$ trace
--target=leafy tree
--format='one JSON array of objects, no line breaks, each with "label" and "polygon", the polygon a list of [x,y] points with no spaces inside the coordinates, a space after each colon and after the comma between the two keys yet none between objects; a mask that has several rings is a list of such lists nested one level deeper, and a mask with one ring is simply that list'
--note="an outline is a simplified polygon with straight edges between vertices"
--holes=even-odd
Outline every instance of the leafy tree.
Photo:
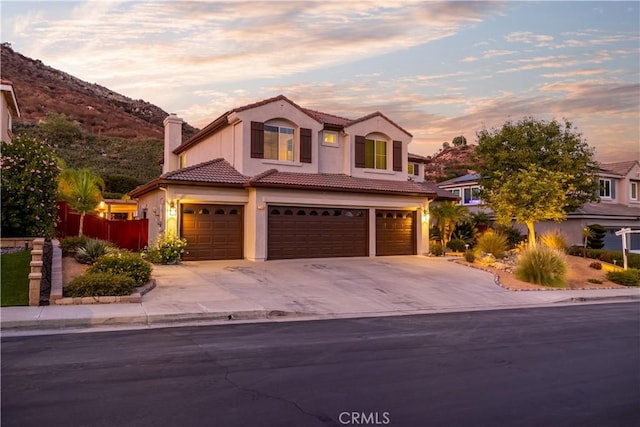
[{"label": "leafy tree", "polygon": [[442,149],[446,149],[450,148],[450,143],[445,141],[445,142],[442,143]]},{"label": "leafy tree", "polygon": [[439,228],[443,246],[446,247],[447,243],[451,238],[451,236],[457,225],[467,221],[469,216],[468,209],[465,207],[454,202],[444,202],[440,204],[431,206],[430,213],[431,215],[437,223],[437,227]]},{"label": "leafy tree", "polygon": [[467,145],[467,141],[465,137],[461,135],[462,136],[457,136],[453,138],[452,143],[453,146],[456,147],[461,146],[465,146]]},{"label": "leafy tree", "polygon": [[45,144],[32,138],[24,137],[14,137],[11,143],[1,142],[1,231],[3,236],[10,237],[53,237],[56,219],[56,200],[57,196],[56,181],[60,171],[57,160],[52,150]]},{"label": "leafy tree", "polygon": [[482,189],[481,198],[496,212],[496,216],[502,224],[511,221],[510,214],[518,221],[526,224],[529,231],[529,244],[535,243],[534,223],[543,220],[563,220],[566,214],[595,199],[598,167],[593,157],[594,151],[573,128],[571,123],[567,121],[563,124],[556,121],[539,121],[532,118],[525,118],[516,123],[508,120],[501,129],[483,130],[478,133],[478,145],[475,152]]},{"label": "leafy tree", "polygon": [[80,139],[82,135],[80,127],[68,119],[64,114],[48,113],[41,123],[39,125],[39,129],[43,138],[50,144],[54,145],[71,142]]},{"label": "leafy tree", "polygon": [[83,227],[85,215],[95,210],[102,198],[102,192],[104,189],[104,182],[100,177],[87,168],[77,170],[75,169],[64,169],[61,175],[58,186],[59,192],[62,199],[68,202],[73,209],[80,213],[79,236],[83,236]]}]

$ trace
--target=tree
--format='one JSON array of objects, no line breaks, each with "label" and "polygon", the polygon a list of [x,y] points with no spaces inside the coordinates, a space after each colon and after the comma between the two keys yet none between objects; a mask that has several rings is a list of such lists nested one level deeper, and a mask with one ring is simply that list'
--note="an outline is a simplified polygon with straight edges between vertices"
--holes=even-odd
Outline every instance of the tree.
[{"label": "tree", "polygon": [[442,204],[430,206],[430,214],[437,223],[442,241],[443,247],[446,247],[447,243],[451,238],[451,236],[457,225],[468,220],[469,216],[468,209],[465,207],[454,202],[443,202]]},{"label": "tree", "polygon": [[564,173],[540,168],[533,163],[528,166],[514,173],[498,173],[495,177],[501,180],[501,185],[493,187],[493,190],[486,192],[483,200],[493,208],[497,223],[504,225],[510,225],[512,220],[523,223],[527,226],[529,246],[535,246],[535,236],[534,223],[545,220],[562,221],[566,215],[563,208],[566,203],[567,194],[564,185]]},{"label": "tree", "polygon": [[462,136],[457,136],[453,138],[452,143],[453,146],[456,147],[461,146],[465,146],[467,145],[467,141],[465,137],[461,135]]},{"label": "tree", "polygon": [[73,209],[80,213],[79,236],[83,236],[83,227],[85,215],[95,210],[102,198],[102,192],[104,189],[104,184],[103,179],[88,169],[84,168],[79,170],[73,169],[64,169],[61,175],[58,186],[59,192],[62,199],[68,202]]},{"label": "tree", "polygon": [[56,208],[56,200],[57,194],[56,181],[60,171],[56,157],[51,149],[43,143],[32,138],[24,137],[14,137],[11,143],[1,142],[1,234],[6,237],[41,237],[50,238],[54,236],[57,213]]},{"label": "tree", "polygon": [[[478,145],[475,152],[482,189],[480,197],[495,211],[498,206],[504,214],[502,218],[506,222],[505,214],[518,212],[518,221],[524,222],[529,230],[529,243],[533,245],[535,237],[533,223],[543,220],[562,220],[567,213],[575,210],[587,202],[596,200],[597,178],[598,166],[593,157],[594,151],[573,128],[571,123],[567,121],[563,124],[556,121],[539,121],[532,118],[525,118],[516,123],[509,121],[504,124],[501,129],[483,130],[478,133]],[[527,190],[534,191],[538,198],[531,197]],[[517,193],[511,195],[507,193],[507,188]],[[537,177],[539,181],[534,183],[531,176]]]}]

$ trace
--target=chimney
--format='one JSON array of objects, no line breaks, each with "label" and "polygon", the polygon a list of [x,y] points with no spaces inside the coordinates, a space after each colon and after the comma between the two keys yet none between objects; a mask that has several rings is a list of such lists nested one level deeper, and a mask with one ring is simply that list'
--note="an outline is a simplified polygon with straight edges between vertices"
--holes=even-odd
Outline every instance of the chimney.
[{"label": "chimney", "polygon": [[173,113],[164,119],[164,153],[163,174],[172,171],[179,169],[179,157],[172,152],[182,143],[182,128],[183,120]]}]

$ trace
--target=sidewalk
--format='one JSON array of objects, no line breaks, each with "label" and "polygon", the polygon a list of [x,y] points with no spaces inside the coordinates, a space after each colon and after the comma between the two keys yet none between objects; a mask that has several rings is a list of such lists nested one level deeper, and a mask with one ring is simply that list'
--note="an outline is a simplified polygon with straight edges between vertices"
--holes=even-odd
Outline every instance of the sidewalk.
[{"label": "sidewalk", "polygon": [[0,309],[2,336],[33,333],[64,332],[75,330],[114,328],[148,328],[184,324],[280,321],[382,316],[504,309],[595,303],[640,301],[640,288],[589,290],[510,291],[496,285],[492,274],[440,260],[425,261],[419,257],[394,257],[382,259],[336,259],[271,261],[267,263],[253,263],[246,261],[185,263],[177,266],[155,266],[153,274],[157,284],[156,288],[142,297],[142,303],[79,305],[59,305],[35,307],[5,307]]}]

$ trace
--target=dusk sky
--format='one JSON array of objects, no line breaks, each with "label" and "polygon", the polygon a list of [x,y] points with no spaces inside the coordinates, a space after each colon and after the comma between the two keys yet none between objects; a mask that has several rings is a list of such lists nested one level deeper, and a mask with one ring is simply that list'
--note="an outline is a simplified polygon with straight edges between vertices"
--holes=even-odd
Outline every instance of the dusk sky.
[{"label": "dusk sky", "polygon": [[131,98],[147,100],[201,128],[227,110],[281,94],[305,107],[354,119],[378,110],[413,134],[410,152],[428,156],[459,134],[475,144],[477,131],[501,126],[506,121],[524,118],[570,120],[596,152],[598,161],[622,161],[640,158],[640,15],[638,2],[416,2],[410,1],[198,2],[106,2],[35,2],[2,0],[2,42],[10,42],[15,51],[90,82],[99,84]]}]

